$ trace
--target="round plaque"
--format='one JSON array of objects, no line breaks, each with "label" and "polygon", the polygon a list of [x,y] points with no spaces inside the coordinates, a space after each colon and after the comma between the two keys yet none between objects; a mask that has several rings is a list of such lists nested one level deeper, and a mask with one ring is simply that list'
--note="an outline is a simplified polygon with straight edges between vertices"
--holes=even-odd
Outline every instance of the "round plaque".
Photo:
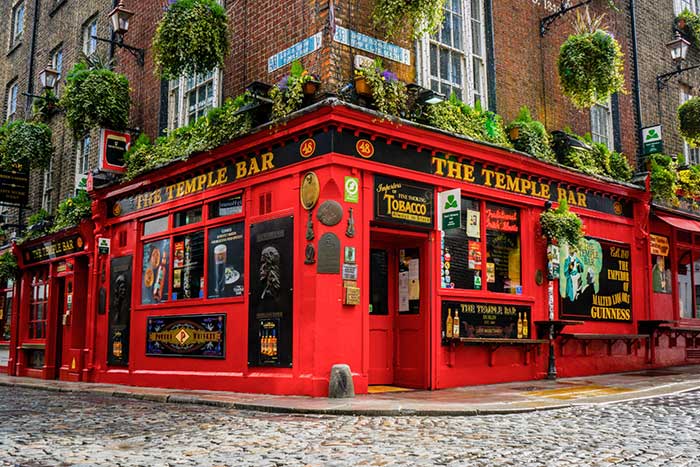
[{"label": "round plaque", "polygon": [[315,205],[318,200],[320,192],[320,186],[318,178],[314,172],[308,172],[304,177],[301,184],[300,195],[301,203],[304,209],[311,210]]},{"label": "round plaque", "polygon": [[320,205],[317,211],[317,217],[321,223],[327,226],[332,226],[337,225],[341,221],[343,214],[343,209],[341,205],[337,201],[331,200],[327,200]]}]

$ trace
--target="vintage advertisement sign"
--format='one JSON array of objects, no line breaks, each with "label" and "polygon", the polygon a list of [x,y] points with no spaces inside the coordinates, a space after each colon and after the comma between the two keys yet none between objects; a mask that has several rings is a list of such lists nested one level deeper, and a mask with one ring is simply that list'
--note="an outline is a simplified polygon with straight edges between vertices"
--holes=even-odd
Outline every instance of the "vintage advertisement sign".
[{"label": "vintage advertisement sign", "polygon": [[250,275],[248,347],[248,366],[275,366],[292,367],[292,345],[293,303],[292,294],[293,272],[293,237],[293,217],[290,216],[250,225],[249,253],[250,257]]},{"label": "vintage advertisement sign", "polygon": [[54,259],[74,253],[82,251],[85,245],[83,238],[78,234],[74,234],[66,237],[54,239],[31,246],[26,248],[24,252],[24,264],[31,264],[50,259]]},{"label": "vintage advertisement sign", "polygon": [[374,183],[374,196],[375,220],[378,220],[427,228],[433,228],[434,201],[433,196],[433,187],[415,182],[381,176],[376,175]]},{"label": "vintage advertisement sign", "polygon": [[244,292],[244,222],[236,223],[215,228],[209,230],[208,261],[208,298],[240,297]]},{"label": "vintage advertisement sign", "polygon": [[669,252],[669,242],[668,237],[654,234],[649,234],[650,247],[650,251],[651,255],[668,256]]},{"label": "vintage advertisement sign", "polygon": [[28,204],[29,182],[29,170],[0,170],[0,203],[5,204],[23,206]]},{"label": "vintage advertisement sign", "polygon": [[99,169],[106,171],[121,173],[125,172],[125,153],[129,150],[131,139],[130,134],[106,129],[101,129],[100,136],[100,140]]},{"label": "vintage advertisement sign", "polygon": [[560,317],[571,318],[583,320],[632,322],[631,296],[631,251],[629,245],[590,238],[585,238],[576,248],[564,243],[560,245],[560,272],[559,277]]},{"label": "vintage advertisement sign", "polygon": [[146,350],[146,355],[153,356],[163,356],[209,358],[225,358],[225,314],[208,314],[206,315],[147,317]]},{"label": "vintage advertisement sign", "polygon": [[156,241],[143,244],[142,278],[141,289],[141,304],[155,304],[168,300],[169,280],[170,275],[168,270],[171,266],[170,256],[170,238]]},{"label": "vintage advertisement sign", "polygon": [[[443,337],[488,338],[499,338],[526,339],[530,337],[530,318],[531,310],[529,306],[509,304],[501,304],[473,302],[442,301],[442,325]],[[447,327],[448,323],[452,325],[449,333]],[[458,327],[458,334],[455,334],[455,327]],[[454,327],[455,319],[459,325]]]},{"label": "vintage advertisement sign", "polygon": [[127,366],[129,361],[129,338],[131,307],[132,258],[132,255],[110,259],[109,306],[108,318],[109,322],[109,330],[107,356],[107,364],[112,365]]}]

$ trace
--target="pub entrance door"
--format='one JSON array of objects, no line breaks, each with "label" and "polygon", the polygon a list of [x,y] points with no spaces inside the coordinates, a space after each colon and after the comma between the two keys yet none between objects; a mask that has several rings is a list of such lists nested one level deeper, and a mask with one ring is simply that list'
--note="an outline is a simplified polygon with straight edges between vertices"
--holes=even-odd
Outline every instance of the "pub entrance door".
[{"label": "pub entrance door", "polygon": [[428,264],[428,235],[387,229],[372,229],[370,252],[369,361],[368,377],[370,385],[392,385],[414,388],[428,388],[429,341],[427,335],[430,306]]}]

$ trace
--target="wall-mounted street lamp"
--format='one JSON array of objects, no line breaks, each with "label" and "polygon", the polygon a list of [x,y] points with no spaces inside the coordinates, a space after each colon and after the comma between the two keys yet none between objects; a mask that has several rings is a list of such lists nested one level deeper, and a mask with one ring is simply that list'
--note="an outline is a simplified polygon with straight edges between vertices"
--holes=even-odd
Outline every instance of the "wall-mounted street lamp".
[{"label": "wall-mounted street lamp", "polygon": [[126,9],[123,4],[123,0],[120,0],[119,4],[110,12],[108,16],[110,20],[114,34],[114,39],[108,39],[92,36],[93,39],[109,43],[126,50],[134,56],[138,64],[143,67],[145,62],[145,53],[144,49],[131,46],[124,43],[123,36],[128,32],[130,19],[135,13]]},{"label": "wall-mounted street lamp", "polygon": [[672,77],[693,69],[700,68],[700,65],[696,65],[684,68],[682,68],[682,64],[685,60],[690,43],[688,41],[681,37],[680,32],[676,30],[674,40],[666,44],[666,48],[670,51],[672,60],[676,66],[676,70],[656,76],[657,86],[657,90],[661,91]]},{"label": "wall-mounted street lamp", "polygon": [[[39,73],[39,78],[43,91],[47,91],[52,90],[55,86],[59,76],[59,72],[50,64]],[[35,99],[46,99],[46,95],[37,95],[25,92],[23,95]]]}]

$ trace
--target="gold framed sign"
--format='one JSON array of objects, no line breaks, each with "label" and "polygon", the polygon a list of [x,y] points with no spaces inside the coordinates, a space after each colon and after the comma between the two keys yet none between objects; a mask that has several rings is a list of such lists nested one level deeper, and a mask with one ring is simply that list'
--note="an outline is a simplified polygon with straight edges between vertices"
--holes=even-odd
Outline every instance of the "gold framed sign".
[{"label": "gold framed sign", "polygon": [[300,197],[303,208],[310,211],[315,205],[319,198],[320,192],[320,184],[317,175],[313,172],[309,172],[304,175],[300,189]]}]

